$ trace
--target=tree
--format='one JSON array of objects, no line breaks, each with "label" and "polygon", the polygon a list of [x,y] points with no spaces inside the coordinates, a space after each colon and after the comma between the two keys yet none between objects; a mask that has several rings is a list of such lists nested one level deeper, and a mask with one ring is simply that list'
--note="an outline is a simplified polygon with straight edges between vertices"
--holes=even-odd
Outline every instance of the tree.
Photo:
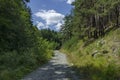
[{"label": "tree", "polygon": [[47,29],[43,29],[41,30],[40,31],[40,36],[44,39],[45,39],[51,43],[55,44],[54,45],[54,49],[60,49],[60,48],[62,44],[61,40],[61,36],[60,33],[53,30]]},{"label": "tree", "polygon": [[73,25],[72,26],[73,22],[72,19],[73,21],[72,17],[73,19],[72,15],[67,15],[64,19],[64,24],[60,27],[62,27],[61,30],[62,31],[60,31],[63,36],[63,41],[69,40],[72,36],[74,34],[72,33]]},{"label": "tree", "polygon": [[[118,28],[119,24],[120,8],[120,1],[118,0],[75,0],[75,1],[72,5],[74,6],[73,11],[72,18],[67,19],[66,17],[65,21],[65,23],[66,24],[62,25],[62,30],[64,33],[62,34],[65,34],[66,31],[68,33],[65,35],[68,40],[71,32],[72,34],[72,35],[80,37],[78,38],[81,39],[89,39],[93,38],[96,39],[96,38],[104,36],[107,31],[111,28],[111,25],[113,28],[115,24]],[[69,16],[65,16],[67,17]],[[70,30],[70,34],[69,32]]]}]

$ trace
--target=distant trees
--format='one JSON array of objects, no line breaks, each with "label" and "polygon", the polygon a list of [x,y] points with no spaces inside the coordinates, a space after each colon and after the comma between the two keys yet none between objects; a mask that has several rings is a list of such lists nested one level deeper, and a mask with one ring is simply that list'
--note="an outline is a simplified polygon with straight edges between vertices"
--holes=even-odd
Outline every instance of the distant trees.
[{"label": "distant trees", "polygon": [[[82,39],[86,39],[86,38],[90,39],[91,38],[95,38],[93,39],[100,37],[100,36],[104,36],[106,32],[107,31],[111,28],[117,26],[115,27],[119,27],[120,25],[120,1],[118,0],[75,0],[75,3],[74,1],[73,6],[74,6],[72,14],[69,15],[69,20],[67,15],[65,18],[65,24],[63,25],[62,26],[61,32],[66,34],[63,35],[67,36],[66,38],[69,39],[70,38],[67,38],[68,37],[71,35],[67,33],[70,32],[72,35],[73,36],[77,36]],[[71,20],[70,17],[70,16],[72,16]],[[69,24],[71,25],[68,25]]]},{"label": "distant trees", "polygon": [[62,44],[61,38],[61,34],[60,33],[53,30],[47,29],[42,29],[41,31],[40,29],[40,34],[43,39],[45,39],[51,43],[53,43],[54,50],[55,49],[60,49],[60,48]]}]

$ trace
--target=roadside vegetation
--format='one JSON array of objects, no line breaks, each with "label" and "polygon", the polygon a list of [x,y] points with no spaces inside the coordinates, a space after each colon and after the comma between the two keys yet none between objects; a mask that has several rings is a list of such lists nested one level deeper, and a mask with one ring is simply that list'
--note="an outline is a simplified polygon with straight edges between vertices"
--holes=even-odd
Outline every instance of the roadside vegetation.
[{"label": "roadside vegetation", "polygon": [[118,30],[112,31],[108,34],[102,38],[100,38],[91,43],[87,46],[83,46],[86,44],[81,40],[78,40],[72,39],[65,43],[62,48],[61,51],[64,51],[62,52],[67,53],[68,59],[69,61],[80,75],[80,76],[84,76],[82,77],[90,80],[118,80],[120,77],[120,48],[119,50],[120,46],[120,35],[117,35],[120,33],[120,29],[116,29]]},{"label": "roadside vegetation", "polygon": [[72,10],[71,9],[71,13],[64,18],[64,23],[61,27],[61,28],[60,32],[56,32],[52,30],[48,29],[38,30],[39,29],[35,26],[33,24],[31,16],[31,10],[27,5],[28,2],[29,4],[29,0],[0,0],[0,80],[18,80],[25,76],[28,73],[32,71],[38,67],[39,66],[45,63],[51,58],[53,54],[53,50],[62,48],[61,49],[61,51],[63,51],[67,54],[68,58],[68,59],[78,72],[81,75],[88,80],[119,80],[120,78],[120,34],[120,0],[75,0],[72,5],[74,6]]},{"label": "roadside vegetation", "polygon": [[73,4],[74,8],[72,9],[71,14],[66,16],[64,20],[65,20],[65,22],[62,26],[61,33],[63,35],[62,42],[63,43],[61,51],[67,53],[68,57],[68,59],[79,74],[88,80],[119,80],[120,78],[120,34],[119,36],[120,32],[120,1],[116,0],[75,0],[75,1]]},{"label": "roadside vegetation", "polygon": [[[45,38],[46,34],[44,36],[41,32],[43,31],[38,30],[36,26],[33,26],[31,15],[31,11],[27,4],[30,1],[28,0],[0,0],[0,80],[18,80],[25,76],[25,75],[38,67],[46,62],[52,57],[53,51],[57,46],[58,45],[56,41],[51,41]],[[48,34],[53,34],[54,36],[56,32],[49,31]],[[57,37],[56,38],[57,40]]]}]

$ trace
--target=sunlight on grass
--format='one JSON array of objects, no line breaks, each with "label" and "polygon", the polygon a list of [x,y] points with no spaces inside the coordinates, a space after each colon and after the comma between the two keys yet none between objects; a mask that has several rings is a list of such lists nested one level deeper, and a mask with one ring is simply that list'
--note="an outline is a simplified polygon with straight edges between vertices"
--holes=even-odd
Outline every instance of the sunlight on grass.
[{"label": "sunlight on grass", "polygon": [[[73,43],[71,42],[73,41],[69,41],[66,46],[66,47],[71,47],[69,48],[73,50],[66,49],[68,48],[63,48],[62,51],[66,52],[68,56],[68,60],[74,65],[72,66],[78,69],[76,70],[80,73],[78,74],[84,74],[84,77],[86,77],[90,80],[116,80],[120,78],[120,61],[119,63],[120,55],[120,51],[119,47],[120,43],[119,40],[120,42],[120,35],[117,34],[120,34],[119,28],[118,30],[113,31],[112,30],[109,34],[102,38],[97,39],[97,40],[85,47],[82,47],[83,43],[84,44],[81,40],[79,41],[78,42],[75,46],[71,46],[67,46],[69,43],[69,42]],[[74,41],[73,44],[74,45]]]}]

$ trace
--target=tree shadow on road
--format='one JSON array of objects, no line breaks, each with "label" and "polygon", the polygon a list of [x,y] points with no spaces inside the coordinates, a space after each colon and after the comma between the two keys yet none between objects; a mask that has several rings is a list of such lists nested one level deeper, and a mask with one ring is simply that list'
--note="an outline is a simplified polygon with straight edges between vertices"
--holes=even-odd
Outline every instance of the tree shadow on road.
[{"label": "tree shadow on road", "polygon": [[41,67],[37,69],[33,72],[31,73],[23,79],[21,80],[80,80],[75,72],[72,68],[73,67],[71,67],[66,64],[56,63],[57,59],[55,58],[53,59],[46,64]]}]

